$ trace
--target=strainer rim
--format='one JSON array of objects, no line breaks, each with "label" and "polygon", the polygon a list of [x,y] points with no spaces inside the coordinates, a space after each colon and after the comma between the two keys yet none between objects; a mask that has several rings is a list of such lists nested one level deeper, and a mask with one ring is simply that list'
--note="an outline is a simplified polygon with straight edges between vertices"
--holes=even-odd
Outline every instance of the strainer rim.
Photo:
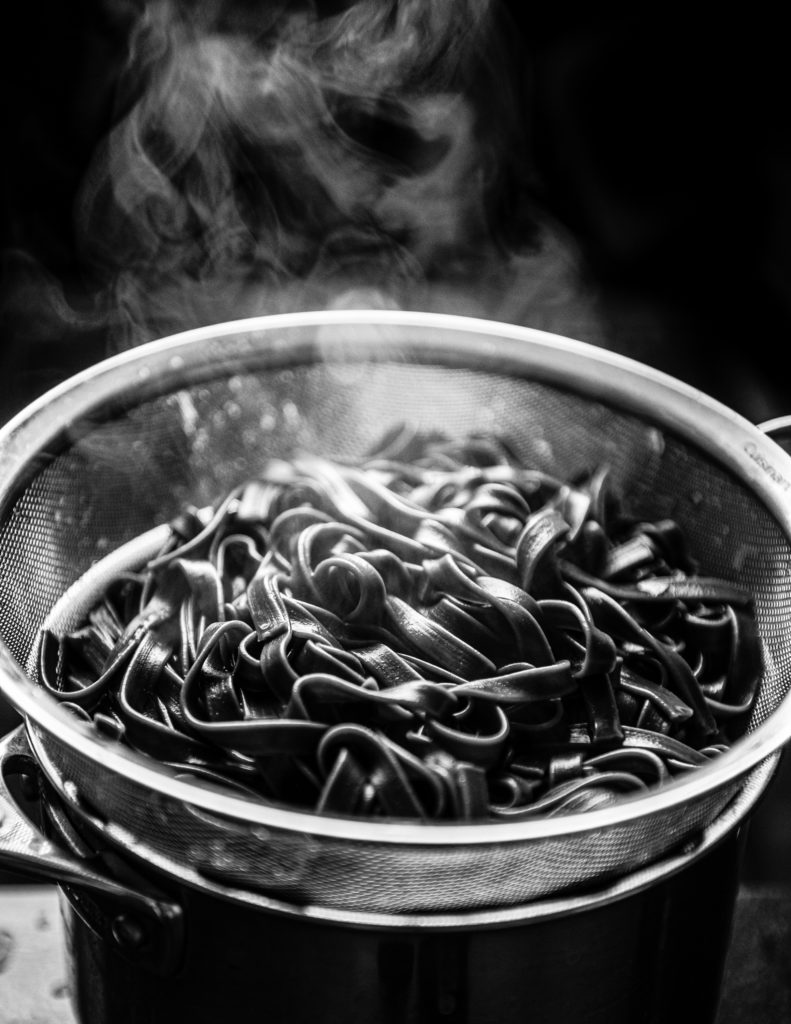
[{"label": "strainer rim", "polygon": [[[527,369],[528,362],[518,343],[532,344],[531,358],[547,373],[563,374],[563,387],[575,384],[589,397],[617,399],[620,408],[651,417],[716,458],[759,496],[787,537],[791,539],[791,458],[754,424],[704,392],[625,355],[539,329],[452,314],[360,309],[274,314],[203,326],[151,341],[96,363],[46,392],[0,428],[0,505],[14,488],[16,470],[30,444],[29,431],[43,433],[63,429],[56,413],[83,414],[87,409],[73,400],[100,379],[105,381],[131,367],[145,368],[150,357],[174,356],[201,341],[289,329],[330,325],[419,327],[460,332],[495,347],[517,342],[509,354]],[[741,777],[791,738],[791,694],[787,694],[768,718],[710,763],[645,795],[622,799],[611,806],[577,814],[517,822],[427,823],[332,817],[255,801],[178,778],[165,765],[96,736],[33,685],[6,645],[0,640],[0,691],[23,717],[92,762],[167,796],[221,816],[260,825],[344,839],[418,845],[510,843],[600,830],[633,822],[711,793]],[[721,428],[719,433],[700,431],[705,423]],[[638,389],[624,387],[625,379],[642,386]]]}]

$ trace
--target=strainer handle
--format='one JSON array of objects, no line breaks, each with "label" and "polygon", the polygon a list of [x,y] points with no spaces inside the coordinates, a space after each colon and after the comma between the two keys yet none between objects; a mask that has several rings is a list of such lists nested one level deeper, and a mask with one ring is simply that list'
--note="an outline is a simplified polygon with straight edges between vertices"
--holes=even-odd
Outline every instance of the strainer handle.
[{"label": "strainer handle", "polygon": [[78,904],[90,902],[91,926],[109,940],[130,960],[151,962],[159,973],[169,973],[180,959],[183,931],[181,907],[177,904],[134,889],[98,871],[44,835],[24,813],[6,780],[13,775],[36,775],[39,770],[29,746],[24,724],[0,739],[0,867],[64,886]]},{"label": "strainer handle", "polygon": [[772,440],[779,444],[787,443],[791,442],[791,415],[784,415],[769,419],[758,424],[758,427]]}]

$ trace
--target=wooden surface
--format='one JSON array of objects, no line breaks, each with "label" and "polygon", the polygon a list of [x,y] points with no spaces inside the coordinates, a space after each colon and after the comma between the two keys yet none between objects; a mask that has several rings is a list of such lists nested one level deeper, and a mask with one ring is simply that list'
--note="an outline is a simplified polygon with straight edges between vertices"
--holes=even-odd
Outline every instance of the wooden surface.
[{"label": "wooden surface", "polygon": [[[0,1024],[76,1024],[68,999],[66,960],[56,888],[49,886],[31,885],[0,888]],[[738,899],[732,942],[726,967],[721,1006],[717,1024],[786,1024],[791,1018],[791,888],[772,886],[744,886]]]}]

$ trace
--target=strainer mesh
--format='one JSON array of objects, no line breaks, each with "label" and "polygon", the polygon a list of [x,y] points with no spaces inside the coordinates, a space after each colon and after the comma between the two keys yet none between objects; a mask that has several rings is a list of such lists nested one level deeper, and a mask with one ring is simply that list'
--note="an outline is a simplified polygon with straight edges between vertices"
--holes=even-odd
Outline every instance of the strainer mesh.
[{"label": "strainer mesh", "polygon": [[[185,504],[206,505],[258,470],[268,456],[290,457],[306,451],[332,457],[359,456],[391,425],[405,420],[458,438],[478,431],[503,435],[524,462],[566,478],[606,461],[630,511],[651,518],[672,517],[682,525],[704,573],[736,581],[754,593],[766,671],[750,728],[766,720],[788,689],[791,658],[791,592],[788,539],[757,497],[703,452],[641,418],[553,384],[473,367],[426,365],[403,358],[359,363],[243,366],[154,397],[127,409],[119,407],[75,428],[60,448],[49,454],[6,512],[0,527],[0,636],[22,666],[27,666],[40,627],[57,599],[94,563],[122,543],[175,515]],[[71,780],[88,804],[101,809],[130,842],[143,841],[153,856],[173,860],[245,888],[260,889],[300,901],[362,910],[425,911],[511,905],[585,884],[647,863],[710,821],[736,792],[740,779],[691,801],[628,823],[551,838],[501,842],[493,825],[491,842],[476,846],[388,844],[328,837],[215,818],[187,804],[157,797],[131,777],[103,778],[90,758],[79,756],[53,736],[41,736],[51,775]]]}]

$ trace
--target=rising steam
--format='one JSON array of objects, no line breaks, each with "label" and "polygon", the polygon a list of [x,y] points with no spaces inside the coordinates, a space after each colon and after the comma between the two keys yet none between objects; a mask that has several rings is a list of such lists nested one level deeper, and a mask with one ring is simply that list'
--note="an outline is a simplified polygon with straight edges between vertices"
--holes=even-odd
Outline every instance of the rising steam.
[{"label": "rising steam", "polygon": [[107,307],[120,316],[115,345],[125,345],[186,327],[267,312],[338,305],[378,305],[451,310],[535,323],[536,300],[558,307],[573,301],[573,262],[556,233],[549,232],[530,198],[531,176],[523,57],[510,44],[494,0],[359,0],[355,3],[194,3],[148,2],[131,31],[128,61],[119,84],[116,123],[95,156],[78,200],[77,221],[83,255],[100,277]]}]

